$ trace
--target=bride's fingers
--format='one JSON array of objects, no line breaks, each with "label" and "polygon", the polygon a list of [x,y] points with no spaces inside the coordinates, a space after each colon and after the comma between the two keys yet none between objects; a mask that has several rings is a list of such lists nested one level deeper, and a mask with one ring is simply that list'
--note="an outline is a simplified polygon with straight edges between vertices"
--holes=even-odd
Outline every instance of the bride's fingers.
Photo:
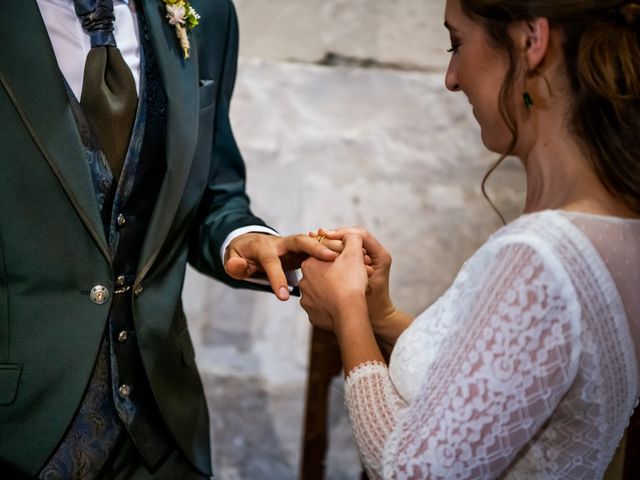
[{"label": "bride's fingers", "polygon": [[361,237],[363,241],[363,246],[369,256],[376,257],[382,255],[386,255],[387,253],[383,245],[370,233],[365,229],[361,227],[348,227],[344,228],[340,228],[333,230],[328,230],[320,229],[318,233],[330,239],[342,239],[345,235],[354,234]]},{"label": "bride's fingers", "polygon": [[372,261],[368,251],[368,245],[373,249],[372,253],[378,251],[383,251],[383,247],[366,229],[359,227],[345,227],[332,230],[321,228],[315,231],[310,231],[309,236],[316,239],[325,246],[335,252],[340,253],[344,250],[344,245],[342,242],[345,235],[355,235],[361,237],[363,241],[363,253],[365,256],[365,264],[370,265]]}]

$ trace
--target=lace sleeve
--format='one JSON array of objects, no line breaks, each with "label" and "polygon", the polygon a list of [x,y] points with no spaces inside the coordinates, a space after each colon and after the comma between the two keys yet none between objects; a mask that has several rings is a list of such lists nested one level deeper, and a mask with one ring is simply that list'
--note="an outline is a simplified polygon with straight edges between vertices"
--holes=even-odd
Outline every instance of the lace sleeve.
[{"label": "lace sleeve", "polygon": [[[507,243],[492,251],[473,257],[434,311],[440,316],[450,316],[450,333],[440,346],[430,365],[410,366],[420,387],[415,396],[403,401],[391,380],[387,368],[380,364],[366,364],[355,369],[345,382],[345,400],[362,460],[370,478],[495,478],[511,463],[516,455],[550,416],[575,377],[579,355],[580,311],[575,292],[563,267],[552,252],[524,243]],[[429,321],[438,321],[427,312],[413,323],[423,322],[427,331]],[[403,336],[414,334],[419,325],[413,325]]]}]

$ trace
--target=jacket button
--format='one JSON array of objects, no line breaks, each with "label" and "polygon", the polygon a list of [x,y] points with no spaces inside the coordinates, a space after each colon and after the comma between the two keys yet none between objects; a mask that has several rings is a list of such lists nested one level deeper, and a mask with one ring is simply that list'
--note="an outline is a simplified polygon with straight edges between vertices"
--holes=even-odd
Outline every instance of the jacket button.
[{"label": "jacket button", "polygon": [[134,291],[134,295],[137,297],[141,296],[144,290],[142,285],[138,285],[135,289]]},{"label": "jacket button", "polygon": [[125,398],[129,397],[129,396],[131,392],[131,387],[126,384],[122,384],[118,389],[118,393],[120,397]]},{"label": "jacket button", "polygon": [[90,298],[92,302],[99,305],[103,304],[108,300],[109,296],[109,292],[105,286],[99,285],[95,285],[90,292]]}]

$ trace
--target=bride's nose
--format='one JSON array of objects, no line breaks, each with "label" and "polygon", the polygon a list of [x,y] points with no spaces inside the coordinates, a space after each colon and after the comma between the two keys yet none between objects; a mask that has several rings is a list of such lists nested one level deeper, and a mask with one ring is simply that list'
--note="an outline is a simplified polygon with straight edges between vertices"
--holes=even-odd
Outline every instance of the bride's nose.
[{"label": "bride's nose", "polygon": [[460,91],[460,87],[458,83],[457,73],[457,69],[454,63],[454,59],[451,59],[445,77],[445,85],[448,90],[453,91]]}]

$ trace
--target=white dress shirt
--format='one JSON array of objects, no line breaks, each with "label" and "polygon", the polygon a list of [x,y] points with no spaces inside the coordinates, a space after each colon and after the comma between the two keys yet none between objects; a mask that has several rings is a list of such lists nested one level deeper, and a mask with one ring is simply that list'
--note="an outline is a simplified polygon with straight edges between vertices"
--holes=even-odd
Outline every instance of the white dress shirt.
[{"label": "white dress shirt", "polygon": [[[36,0],[50,39],[59,68],[78,101],[81,96],[85,62],[87,54],[91,47],[89,35],[84,32],[79,19],[75,12],[73,0]],[[114,0],[114,34],[116,43],[131,70],[138,92],[140,83],[140,44],[138,26],[134,2],[127,0]],[[231,241],[242,234],[252,232],[258,232],[279,235],[275,231],[266,227],[255,225],[234,230],[226,238],[220,253],[223,259],[225,251]],[[289,282],[297,285],[297,279],[294,272],[288,272]],[[258,283],[267,283],[261,280],[254,280]]]}]

